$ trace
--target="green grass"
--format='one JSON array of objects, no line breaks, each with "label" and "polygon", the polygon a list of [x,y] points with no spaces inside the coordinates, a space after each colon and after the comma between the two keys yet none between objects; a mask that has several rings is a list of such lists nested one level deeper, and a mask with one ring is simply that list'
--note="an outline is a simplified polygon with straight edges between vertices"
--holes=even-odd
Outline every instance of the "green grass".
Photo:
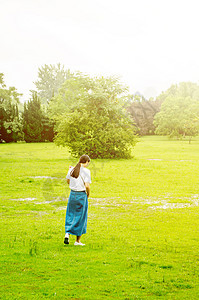
[{"label": "green grass", "polygon": [[[92,160],[90,167],[92,178],[92,190],[89,202],[88,233],[82,237],[85,247],[77,248],[73,246],[76,237],[72,237],[69,246],[63,244],[64,234],[65,212],[69,189],[64,178],[69,166],[75,164],[76,160],[71,158],[66,148],[57,148],[53,143],[29,144],[0,144],[0,162],[1,172],[0,181],[1,191],[0,195],[1,213],[0,259],[1,263],[0,274],[0,299],[147,299],[198,299],[199,291],[198,255],[199,243],[199,205],[199,139],[195,138],[193,142],[168,140],[164,137],[143,137],[133,150],[134,158],[129,160]],[[42,178],[37,176],[47,176]]]}]

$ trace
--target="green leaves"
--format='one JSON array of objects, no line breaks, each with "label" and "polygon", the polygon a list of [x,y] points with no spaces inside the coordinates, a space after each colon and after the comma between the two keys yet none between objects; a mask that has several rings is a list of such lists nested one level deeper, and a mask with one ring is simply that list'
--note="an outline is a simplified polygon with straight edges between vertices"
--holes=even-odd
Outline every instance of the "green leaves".
[{"label": "green leaves", "polygon": [[19,94],[15,88],[16,87],[10,87],[7,89],[3,79],[3,73],[0,73],[0,141],[12,142],[18,140],[22,135],[22,123],[20,118],[18,109],[19,101],[19,96],[22,94]]},{"label": "green leaves", "polygon": [[44,113],[41,108],[41,103],[39,98],[36,92],[32,91],[32,99],[28,101],[28,102],[24,104],[23,123],[24,140],[27,142],[41,142],[47,140],[48,140],[52,141],[54,135],[53,130],[53,124],[49,119],[48,117],[44,115]]},{"label": "green leaves", "polygon": [[188,97],[184,97],[167,97],[163,103],[161,107],[161,111],[155,116],[154,124],[156,125],[156,134],[173,136],[182,137],[189,136],[190,138],[197,135],[199,132],[199,101]]},{"label": "green leaves", "polygon": [[[128,158],[131,154],[131,147],[135,145],[135,140],[134,127],[131,119],[127,113],[124,113],[123,108],[125,101],[127,101],[127,88],[121,85],[117,78],[112,77],[108,78],[92,78],[81,74],[77,74],[65,82],[60,90],[59,95],[50,101],[50,111],[57,121],[58,127],[58,133],[55,142],[59,145],[68,146],[72,155],[79,156],[87,152],[91,158]],[[56,106],[59,102],[60,106]]]}]

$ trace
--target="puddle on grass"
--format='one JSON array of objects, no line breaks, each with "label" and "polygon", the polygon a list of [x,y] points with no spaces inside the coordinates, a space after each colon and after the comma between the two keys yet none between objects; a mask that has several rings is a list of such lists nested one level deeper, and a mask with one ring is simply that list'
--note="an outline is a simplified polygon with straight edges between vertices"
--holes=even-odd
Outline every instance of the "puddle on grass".
[{"label": "puddle on grass", "polygon": [[44,204],[51,204],[52,202],[52,204],[65,201],[68,199],[64,198],[58,198],[60,197],[53,199],[52,200],[48,200],[41,202],[36,202],[36,204],[41,204],[39,205]]},{"label": "puddle on grass", "polygon": [[33,201],[37,199],[38,198],[33,198],[27,197],[29,198],[24,198],[12,199],[10,200],[19,201]]},{"label": "puddle on grass", "polygon": [[154,158],[150,158],[146,160],[153,161],[163,161],[168,162],[168,161],[183,162],[191,162],[194,160],[183,160],[185,159],[177,160],[173,160],[175,159],[171,160],[173,159],[169,160],[165,159],[166,160],[162,159],[157,159],[159,158],[155,159],[157,158],[152,159]]},{"label": "puddle on grass", "polygon": [[146,160],[153,161],[162,161],[162,159],[148,159]]},{"label": "puddle on grass", "polygon": [[39,179],[61,179],[59,177],[45,176],[30,176],[30,178]]},{"label": "puddle on grass", "polygon": [[[117,200],[121,198],[119,197],[111,197],[107,198],[91,198],[89,199],[96,202],[89,203],[94,206],[99,206],[99,207],[104,209],[105,208],[116,207],[120,206],[124,206],[124,203],[118,203],[118,201]],[[126,205],[128,205],[130,204],[125,202]]]},{"label": "puddle on grass", "polygon": [[[126,207],[128,210],[128,206],[134,203],[139,204],[144,204],[148,205],[148,209],[154,210],[161,209],[159,210],[174,209],[179,209],[195,207],[199,206],[199,194],[196,194],[189,197],[179,197],[178,200],[182,202],[174,202],[175,198],[170,195],[166,195],[161,197],[147,197],[145,198],[141,197],[137,198],[133,197],[131,201],[124,200],[119,197],[99,198],[90,198],[91,201],[90,204],[91,205],[100,207],[102,209],[108,209],[118,207]],[[68,198],[62,197],[57,197],[50,200],[39,202],[34,203],[40,205],[49,204],[55,204],[56,210],[65,210]],[[23,198],[13,199],[11,200],[20,201],[33,201],[38,199],[36,198],[26,197],[28,198]],[[64,204],[63,206],[63,202],[65,202]]]},{"label": "puddle on grass", "polygon": [[[167,196],[160,198],[151,198],[153,197],[147,198],[133,198],[133,202],[132,200],[131,203],[136,203],[152,205],[147,208],[154,210],[159,209],[181,209],[186,208],[199,206],[199,195],[197,194],[195,195],[190,196],[192,197],[184,197],[178,198],[178,199],[183,201],[183,202],[168,202],[168,200],[174,200],[174,198],[169,196]],[[186,200],[190,201],[188,202],[184,202]]]},{"label": "puddle on grass", "polygon": [[193,195],[190,197],[184,197],[178,198],[179,202],[175,202],[173,201],[177,199],[169,195],[155,198],[157,197],[148,197],[144,198],[142,197],[136,198],[132,198],[132,200],[130,201],[120,199],[120,197],[104,198],[90,198],[92,201],[91,205],[98,207],[102,209],[107,209],[119,207],[126,207],[128,210],[128,206],[134,203],[143,205],[144,204],[148,205],[148,209],[156,210],[157,209],[180,209],[199,206],[199,195]]},{"label": "puddle on grass", "polygon": [[179,208],[177,209],[181,208],[192,207],[193,205],[189,203],[169,203],[165,202],[164,204],[150,207],[149,208],[154,210],[157,209],[174,209]]}]

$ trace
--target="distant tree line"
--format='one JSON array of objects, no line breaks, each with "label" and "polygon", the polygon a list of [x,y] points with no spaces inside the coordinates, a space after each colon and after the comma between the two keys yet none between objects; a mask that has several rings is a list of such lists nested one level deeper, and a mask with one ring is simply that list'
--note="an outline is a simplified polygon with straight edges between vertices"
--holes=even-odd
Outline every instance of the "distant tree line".
[{"label": "distant tree line", "polygon": [[115,77],[91,77],[81,73],[72,73],[60,64],[55,65],[45,65],[38,69],[38,78],[35,84],[36,90],[31,92],[31,98],[23,104],[19,100],[21,96],[14,87],[7,88],[4,82],[3,73],[0,74],[0,141],[11,142],[21,141],[34,142],[54,141],[58,144],[67,146],[73,155],[79,155],[83,152],[89,152],[94,157],[130,157],[130,148],[136,144],[136,135],[151,135],[156,134],[179,138],[189,136],[189,140],[199,134],[199,85],[191,82],[184,82],[172,86],[166,91],[162,93],[155,99],[146,99],[138,92],[133,95],[129,94],[128,88],[120,83],[119,79]]},{"label": "distant tree line", "polygon": [[41,101],[37,94],[37,92],[33,91],[31,93],[32,95],[29,101],[24,103],[24,107],[21,102],[20,104],[19,98],[21,95],[17,91],[15,87],[11,87],[7,89],[3,79],[3,75],[1,72],[0,77],[0,142],[14,142],[21,141],[32,142],[36,142],[53,141],[54,135],[54,123],[47,115],[44,108],[42,108]]}]

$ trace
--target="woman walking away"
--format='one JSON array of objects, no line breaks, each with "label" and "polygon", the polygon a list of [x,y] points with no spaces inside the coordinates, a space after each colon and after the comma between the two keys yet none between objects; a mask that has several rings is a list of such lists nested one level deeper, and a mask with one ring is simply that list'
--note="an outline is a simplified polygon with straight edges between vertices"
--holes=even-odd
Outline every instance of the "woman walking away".
[{"label": "woman walking away", "polygon": [[75,167],[70,167],[68,173],[66,177],[68,183],[71,190],[68,202],[66,214],[65,229],[65,236],[64,243],[69,245],[69,235],[76,235],[76,241],[74,245],[78,245],[82,246],[86,245],[80,242],[81,236],[86,233],[87,225],[88,202],[88,198],[90,193],[90,185],[91,181],[90,170],[85,168],[89,165],[90,159],[88,155],[81,156],[79,161]]}]

